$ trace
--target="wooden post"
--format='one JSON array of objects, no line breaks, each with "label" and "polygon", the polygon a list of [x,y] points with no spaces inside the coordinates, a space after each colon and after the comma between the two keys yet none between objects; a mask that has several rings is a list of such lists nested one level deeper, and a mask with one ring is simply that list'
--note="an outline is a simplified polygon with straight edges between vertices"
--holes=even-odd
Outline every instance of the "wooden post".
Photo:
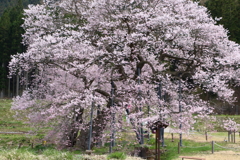
[{"label": "wooden post", "polygon": [[11,97],[17,96],[16,95],[15,89],[16,83],[15,85],[16,77],[17,76],[13,76],[12,79],[12,96]]},{"label": "wooden post", "polygon": [[178,154],[180,154],[180,142],[178,142]]},{"label": "wooden post", "polygon": [[158,147],[158,129],[156,129],[155,136],[155,159],[157,160],[157,155],[158,151],[157,153]]},{"label": "wooden post", "polygon": [[[92,121],[93,117],[93,112],[95,104],[94,100],[92,100],[92,103],[90,115],[90,121],[89,130],[88,145],[88,150],[91,150],[92,136],[92,131],[93,119]],[[111,143],[110,141],[110,145],[111,147]],[[94,93],[93,94],[94,96]]]},{"label": "wooden post", "polygon": [[[11,92],[10,94],[11,91],[10,88],[11,83],[10,82],[10,78],[8,78],[8,98],[12,98],[11,96]],[[239,135],[240,135],[240,134],[239,133]]]},{"label": "wooden post", "polygon": [[206,141],[208,141],[208,134],[206,130],[205,133]]},{"label": "wooden post", "polygon": [[20,141],[18,148],[19,149],[22,147],[23,143],[21,142]]},{"label": "wooden post", "polygon": [[155,157],[156,160],[158,160],[158,149],[159,151],[158,146],[158,142],[159,138],[158,140],[159,136],[158,138],[159,134],[159,131],[157,126],[156,133],[155,132],[156,136],[155,134],[156,138],[156,143],[155,141],[156,144]]},{"label": "wooden post", "polygon": [[171,132],[172,138],[172,142],[174,142],[173,132],[172,134]]},{"label": "wooden post", "polygon": [[236,142],[235,131],[234,132],[234,144]]},{"label": "wooden post", "polygon": [[162,142],[161,139],[161,135],[160,131],[161,133],[160,129],[164,127],[165,129],[168,125],[169,124],[165,124],[160,121],[158,121],[154,123],[151,128],[152,131],[156,131],[155,134],[155,142],[156,140],[155,145],[155,160],[160,160],[160,153],[161,155],[160,146]]},{"label": "wooden post", "polygon": [[16,96],[19,96],[19,75],[17,73],[16,82]]},{"label": "wooden post", "polygon": [[156,138],[155,147],[155,160],[160,160],[160,153],[161,155],[160,148],[161,141],[160,134],[160,126],[157,126],[156,129],[155,135],[156,133],[155,138]]},{"label": "wooden post", "polygon": [[160,160],[160,141],[161,143],[160,138],[160,128],[161,127],[157,126],[156,133],[156,160]]},{"label": "wooden post", "polygon": [[230,142],[230,131],[228,131],[228,142]]},{"label": "wooden post", "polygon": [[212,155],[214,152],[214,141],[212,141]]}]

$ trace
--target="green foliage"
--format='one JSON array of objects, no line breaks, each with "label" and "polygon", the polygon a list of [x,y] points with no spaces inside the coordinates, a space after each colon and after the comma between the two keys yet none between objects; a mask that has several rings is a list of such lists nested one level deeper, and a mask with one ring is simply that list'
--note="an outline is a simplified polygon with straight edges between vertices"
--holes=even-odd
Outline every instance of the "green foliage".
[{"label": "green foliage", "polygon": [[222,17],[222,19],[217,23],[220,24],[221,24],[230,31],[229,36],[230,34],[230,39],[237,42],[238,43],[240,43],[240,23],[239,19],[240,11],[240,0],[208,0],[205,4],[208,9],[209,9],[211,14],[214,18],[217,17]]},{"label": "green foliage", "polygon": [[116,152],[109,154],[107,157],[107,159],[114,159],[112,158],[116,159],[125,160],[126,158],[126,157],[125,153],[121,152]]}]

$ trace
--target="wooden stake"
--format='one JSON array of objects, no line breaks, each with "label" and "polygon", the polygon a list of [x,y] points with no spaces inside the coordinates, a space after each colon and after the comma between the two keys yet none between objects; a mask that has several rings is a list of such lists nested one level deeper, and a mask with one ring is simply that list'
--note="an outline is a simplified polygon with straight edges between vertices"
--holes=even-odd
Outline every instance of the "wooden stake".
[{"label": "wooden stake", "polygon": [[178,154],[180,154],[180,142],[178,142]]},{"label": "wooden stake", "polygon": [[234,132],[234,144],[236,142],[235,131]]},{"label": "wooden stake", "polygon": [[212,141],[212,155],[214,152],[214,141]]}]

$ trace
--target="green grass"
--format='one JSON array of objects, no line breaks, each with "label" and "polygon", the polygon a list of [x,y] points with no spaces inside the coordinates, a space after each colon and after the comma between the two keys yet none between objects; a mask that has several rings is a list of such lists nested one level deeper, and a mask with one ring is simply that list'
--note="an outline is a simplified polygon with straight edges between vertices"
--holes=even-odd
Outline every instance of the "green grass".
[{"label": "green grass", "polygon": [[209,134],[213,136],[224,137],[225,135],[225,137],[229,134],[226,132],[212,132]]},{"label": "green grass", "polygon": [[114,159],[112,158],[116,159],[125,160],[126,158],[126,154],[122,152],[116,152],[109,154],[107,157],[107,159]]},{"label": "green grass", "polygon": [[6,99],[0,99],[0,131],[3,132],[24,132],[29,131],[30,128],[25,124],[23,122],[19,121],[14,118],[15,112],[11,110],[10,111],[12,100]]},{"label": "green grass", "polygon": [[47,149],[43,150],[40,154],[35,150],[28,148],[22,148],[20,149],[14,149],[0,150],[0,159],[3,160],[47,160],[45,159],[52,160],[73,160],[75,155],[70,152],[64,151],[59,151],[55,149]]},{"label": "green grass", "polygon": [[101,148],[97,147],[96,147],[92,149],[96,152],[93,153],[98,154],[105,154],[109,153],[109,147],[105,146],[103,147],[99,147]]},{"label": "green grass", "polygon": [[[211,153],[212,149],[212,145],[211,142],[197,142],[183,139],[182,145],[183,143],[183,145],[180,149],[180,154],[182,155],[191,156],[197,154],[207,154]],[[178,140],[175,140],[173,143],[171,138],[165,138],[165,141],[166,147],[159,147],[162,149],[167,150],[161,155],[161,159],[167,160],[171,160],[176,158],[179,156],[178,151]],[[141,147],[140,145],[136,144],[131,144],[127,143],[124,141],[120,142],[116,142],[117,145],[122,146],[122,148],[113,147],[113,152],[119,153],[118,152],[122,153],[123,152],[129,155],[134,149]],[[152,136],[148,142],[148,139],[145,139],[145,145],[143,145],[153,151],[154,154],[155,152],[155,138]],[[109,147],[107,144],[103,147],[97,148],[97,147],[92,150],[95,150],[95,154],[100,154],[100,155],[109,153]],[[217,133],[212,133],[212,135],[217,136],[223,136],[227,133],[221,132],[220,133],[216,132]],[[229,143],[221,142],[217,142],[222,146],[227,146],[228,144]],[[215,147],[214,151],[220,151],[225,149],[221,148],[220,148],[216,146]]]},{"label": "green grass", "polygon": [[[210,153],[212,149],[212,146],[210,142],[196,142],[189,140],[187,140],[183,139],[182,143],[182,147],[180,147],[180,154],[182,155],[186,155],[190,156],[195,154],[204,153]],[[171,139],[165,139],[165,141],[166,147],[159,147],[162,149],[167,150],[161,156],[162,159],[167,160],[171,160],[176,158],[179,156],[178,151],[178,142],[180,141],[174,141],[173,143]],[[155,149],[155,139],[152,138],[148,143],[150,145],[151,145],[150,149]],[[215,151],[219,151],[224,149],[217,147],[216,148],[215,146]],[[222,146],[226,146],[226,143],[218,143]]]},{"label": "green grass", "polygon": [[[41,131],[37,134],[35,135],[23,134],[25,133],[30,131],[34,128],[32,128],[27,124],[22,121],[16,120],[15,116],[14,118],[15,112],[11,110],[11,106],[12,100],[8,99],[0,99],[0,148],[11,149],[11,148],[15,148],[19,146],[19,143],[24,143],[24,146],[28,146],[30,143],[37,142],[41,143],[41,139],[43,138]],[[12,132],[18,132],[17,134],[12,134]],[[19,132],[22,133],[22,134],[19,134]],[[11,145],[8,144],[13,144]]]}]

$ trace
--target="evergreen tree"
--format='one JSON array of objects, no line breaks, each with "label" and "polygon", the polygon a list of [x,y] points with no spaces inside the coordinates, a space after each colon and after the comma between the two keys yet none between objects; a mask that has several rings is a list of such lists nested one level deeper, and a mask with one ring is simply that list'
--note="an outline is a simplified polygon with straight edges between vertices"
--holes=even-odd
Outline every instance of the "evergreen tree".
[{"label": "evergreen tree", "polygon": [[8,8],[3,14],[0,19],[0,67],[1,65],[0,74],[0,90],[2,91],[6,89],[8,85],[8,80],[7,75],[8,71],[8,67],[7,67],[10,60],[11,55],[22,52],[26,49],[25,48],[22,44],[22,36],[21,36],[24,32],[24,31],[21,27],[22,23],[23,25],[23,19],[22,21],[23,15],[23,7],[22,2],[23,1],[19,0],[16,6],[14,7]]},{"label": "evergreen tree", "polygon": [[2,16],[0,20],[0,66],[0,90],[2,90],[6,88],[6,84],[5,86],[7,80],[6,75],[7,77],[6,70],[7,62],[9,58],[6,58],[9,56],[7,56],[10,51],[9,42],[10,42],[10,38],[9,36],[10,32],[10,28],[11,24],[9,14],[9,10],[6,10]]}]

